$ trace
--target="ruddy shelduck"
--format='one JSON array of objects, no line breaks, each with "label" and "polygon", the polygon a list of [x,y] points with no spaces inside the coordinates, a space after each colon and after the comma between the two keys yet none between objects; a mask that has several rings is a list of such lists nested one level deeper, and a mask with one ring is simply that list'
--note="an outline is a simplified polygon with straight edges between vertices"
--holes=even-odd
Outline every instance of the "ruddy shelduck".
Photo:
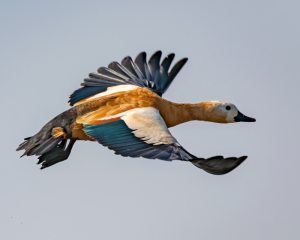
[{"label": "ruddy shelduck", "polygon": [[212,174],[222,175],[229,172],[242,163],[248,157],[244,156],[238,158],[234,157],[226,158],[219,156],[206,159],[196,157],[183,148],[177,140],[173,137],[168,128],[193,120],[206,121],[218,123],[255,122],[256,120],[240,113],[236,106],[232,103],[217,101],[204,102],[193,104],[180,104],[171,102],[161,98],[175,77],[187,61],[186,57],[175,64],[170,72],[169,69],[175,55],[170,53],[160,64],[161,54],[159,50],[152,56],[147,64],[145,52],[140,53],[133,62],[130,57],[124,58],[121,63],[113,62],[107,68],[103,67],[99,68],[97,73],[91,73],[88,78],[84,79],[83,87],[75,91],[70,97],[69,101],[72,108],[60,114],[49,122],[35,135],[28,138],[16,150],[25,150],[23,156],[39,155],[38,164],[42,165],[41,169],[51,166],[68,158],[74,144],[78,140],[96,141],[112,150],[119,155],[127,157],[142,157],[150,159],[158,159],[167,161],[178,160],[190,162],[196,166]]}]

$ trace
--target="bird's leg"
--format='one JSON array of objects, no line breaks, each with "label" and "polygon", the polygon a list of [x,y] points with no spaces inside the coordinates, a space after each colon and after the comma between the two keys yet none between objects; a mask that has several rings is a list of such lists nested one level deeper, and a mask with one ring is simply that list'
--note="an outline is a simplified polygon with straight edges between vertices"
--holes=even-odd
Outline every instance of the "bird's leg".
[{"label": "bird's leg", "polygon": [[69,143],[66,149],[65,148],[66,142],[67,144],[67,139],[62,139],[62,141],[58,146],[54,148],[50,151],[46,153],[45,153],[38,158],[39,160],[38,164],[42,163],[42,165],[41,169],[43,169],[53,165],[62,161],[66,160],[69,156],[73,147],[73,146],[77,139],[73,138],[71,138]]}]

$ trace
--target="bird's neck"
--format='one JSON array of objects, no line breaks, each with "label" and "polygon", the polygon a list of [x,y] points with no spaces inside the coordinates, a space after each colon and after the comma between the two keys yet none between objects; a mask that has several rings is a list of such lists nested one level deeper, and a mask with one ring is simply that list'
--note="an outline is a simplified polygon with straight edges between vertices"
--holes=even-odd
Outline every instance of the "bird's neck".
[{"label": "bird's neck", "polygon": [[206,102],[193,104],[188,103],[184,104],[175,103],[165,100],[163,105],[161,105],[163,109],[159,109],[162,116],[166,123],[168,127],[172,127],[186,122],[195,120],[204,121],[209,121],[207,113],[207,104]]}]

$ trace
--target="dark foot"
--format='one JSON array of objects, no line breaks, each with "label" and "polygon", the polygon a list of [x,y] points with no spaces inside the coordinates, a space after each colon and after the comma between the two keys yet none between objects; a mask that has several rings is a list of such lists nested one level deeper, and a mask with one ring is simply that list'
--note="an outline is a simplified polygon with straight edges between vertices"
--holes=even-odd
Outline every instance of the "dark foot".
[{"label": "dark foot", "polygon": [[71,152],[73,146],[76,140],[77,139],[71,139],[66,150],[65,148],[67,141],[66,139],[63,139],[59,145],[48,152],[45,153],[38,158],[39,160],[37,164],[42,164],[41,169],[47,168],[48,167],[65,160],[68,158]]},{"label": "dark foot", "polygon": [[205,159],[202,158],[190,160],[191,163],[209,173],[217,175],[222,175],[227,173],[231,171],[241,164],[247,157],[248,156],[243,156],[239,158],[233,157],[223,159],[225,158],[222,156],[216,156],[211,158]]}]

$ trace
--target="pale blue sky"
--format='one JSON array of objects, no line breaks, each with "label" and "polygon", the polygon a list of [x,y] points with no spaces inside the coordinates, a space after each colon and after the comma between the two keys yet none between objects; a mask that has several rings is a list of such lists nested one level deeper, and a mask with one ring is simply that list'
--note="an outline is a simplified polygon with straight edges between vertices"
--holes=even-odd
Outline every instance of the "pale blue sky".
[{"label": "pale blue sky", "polygon": [[[54,240],[109,239],[115,240],[150,239],[179,240],[183,239],[230,240],[299,239],[300,211],[299,175],[300,163],[299,155],[300,45],[300,1],[255,0],[250,1],[46,1],[0,1],[0,67],[2,114],[1,122],[0,215],[0,239],[35,239]],[[73,152],[67,161],[41,171],[36,164],[36,157],[18,158],[22,153],[14,151],[25,137],[33,135],[47,122],[59,113],[68,109],[68,97],[90,73],[114,60],[121,61],[127,54],[134,58],[141,50],[151,55],[157,50],[162,50],[164,56],[172,52],[176,54],[175,61],[188,56],[188,61],[163,98],[176,102],[198,102],[212,100],[228,101],[234,103],[242,113],[257,119],[256,123],[219,124],[202,122],[189,122],[171,129],[172,133],[187,150],[200,157],[210,157],[215,155],[234,156],[249,155],[248,159],[234,171],[224,176],[211,175],[185,162],[167,162],[155,160],[123,158],[96,143],[84,142],[76,143]]]}]

